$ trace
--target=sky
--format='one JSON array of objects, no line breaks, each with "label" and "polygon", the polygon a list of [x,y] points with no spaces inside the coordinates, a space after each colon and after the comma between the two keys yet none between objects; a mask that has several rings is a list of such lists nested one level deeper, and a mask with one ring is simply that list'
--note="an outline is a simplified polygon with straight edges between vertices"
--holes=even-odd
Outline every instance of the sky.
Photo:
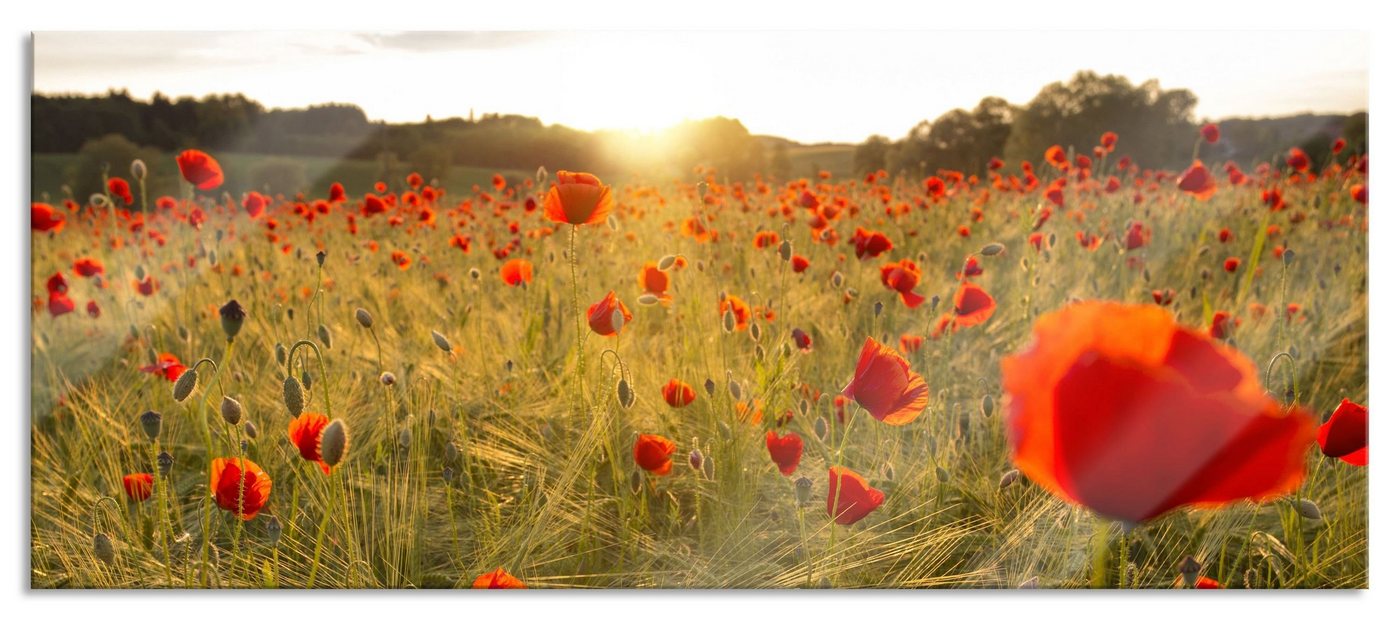
[{"label": "sky", "polygon": [[38,32],[33,39],[33,87],[37,93],[104,93],[110,88],[126,89],[137,98],[240,92],[268,107],[296,107],[329,102],[357,103],[371,119],[400,122],[488,113],[515,113],[580,129],[660,130],[687,119],[727,116],[739,119],[752,133],[781,136],[802,142],[858,142],[875,133],[897,139],[919,122],[955,108],[971,108],[984,96],[998,96],[1016,104],[1026,103],[1046,84],[1070,79],[1078,69],[1121,75],[1136,83],[1156,78],[1164,88],[1188,88],[1198,96],[1197,117],[1274,116],[1303,112],[1348,113],[1368,108],[1368,36],[1365,32],[1233,31],[805,31],[351,32]]}]

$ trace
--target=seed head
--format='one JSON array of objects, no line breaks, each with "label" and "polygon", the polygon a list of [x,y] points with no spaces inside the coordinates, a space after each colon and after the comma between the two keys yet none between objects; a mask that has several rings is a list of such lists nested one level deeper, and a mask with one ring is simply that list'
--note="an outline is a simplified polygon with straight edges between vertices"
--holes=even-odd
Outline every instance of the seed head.
[{"label": "seed head", "polygon": [[732,333],[736,327],[736,318],[731,309],[726,308],[725,312],[722,317],[722,327],[725,333]]},{"label": "seed head", "polygon": [[689,453],[688,462],[691,468],[698,471],[702,468],[704,459],[703,453],[697,448],[695,448]]},{"label": "seed head", "polygon": [[280,519],[274,515],[269,515],[265,528],[266,532],[271,544],[275,546],[280,539],[283,529]]},{"label": "seed head", "polygon": [[662,271],[667,271],[673,266],[676,261],[676,255],[665,255],[658,261],[657,268]]},{"label": "seed head", "polygon": [[250,439],[256,439],[258,432],[256,427],[251,420],[244,422],[243,430],[246,436]]},{"label": "seed head", "polygon": [[1305,519],[1314,520],[1318,520],[1322,519],[1322,514],[1317,504],[1310,500],[1304,499],[1300,499],[1293,502],[1293,507],[1297,513]]},{"label": "seed head", "polygon": [[1002,254],[1005,250],[1005,246],[1000,243],[992,243],[985,245],[981,248],[980,253],[984,256],[994,256]]},{"label": "seed head", "polygon": [[989,417],[992,413],[994,409],[994,401],[991,395],[989,394],[984,396],[981,402],[981,411],[983,415]]},{"label": "seed head", "polygon": [[160,473],[163,478],[168,476],[174,464],[174,458],[169,452],[163,451],[157,456],[157,462]]},{"label": "seed head", "polygon": [[813,482],[811,479],[805,476],[800,476],[794,483],[796,500],[799,505],[804,505],[810,498],[812,492]]},{"label": "seed head", "polygon": [[246,312],[240,304],[235,300],[231,300],[220,308],[219,312],[223,329],[229,340],[233,340],[242,328],[246,316]]},{"label": "seed head", "polygon": [[390,372],[386,371],[380,375],[380,381],[383,385],[388,386],[393,386],[396,382],[396,378],[394,374]]},{"label": "seed head", "polygon": [[631,472],[630,481],[630,488],[634,494],[638,494],[641,492],[643,485],[643,478],[640,470],[635,469]]},{"label": "seed head", "polygon": [[631,408],[635,401],[635,394],[631,387],[629,382],[624,378],[620,378],[617,386],[616,391],[619,404],[625,409]]},{"label": "seed head", "polygon": [[791,261],[792,255],[792,246],[790,240],[784,240],[779,247],[779,254],[781,259],[785,262]]},{"label": "seed head", "polygon": [[319,324],[317,332],[318,338],[326,349],[332,349],[332,338],[331,333],[327,325],[323,324]]},{"label": "seed head", "polygon": [[155,441],[158,437],[162,429],[162,417],[160,413],[153,411],[147,411],[140,415],[139,419],[141,427],[150,440]]},{"label": "seed head", "polygon": [[143,181],[147,176],[147,167],[143,160],[139,159],[135,159],[131,163],[130,169],[132,177],[138,181]]},{"label": "seed head", "polygon": [[999,483],[999,488],[1004,489],[1021,480],[1021,472],[1017,469],[1011,469],[1003,474]]},{"label": "seed head", "polygon": [[286,362],[287,352],[286,347],[281,343],[277,343],[274,350],[275,354],[275,358],[278,366],[284,366]]}]

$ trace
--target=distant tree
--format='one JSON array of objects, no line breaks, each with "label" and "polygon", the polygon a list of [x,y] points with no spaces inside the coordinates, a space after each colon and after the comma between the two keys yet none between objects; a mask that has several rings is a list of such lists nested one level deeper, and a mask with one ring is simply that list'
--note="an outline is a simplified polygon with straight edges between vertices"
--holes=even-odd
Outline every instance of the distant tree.
[{"label": "distant tree", "polygon": [[1347,152],[1353,152],[1359,154],[1364,154],[1368,152],[1368,115],[1365,111],[1348,116],[1344,122],[1342,136],[1347,142]]},{"label": "distant tree", "polygon": [[409,158],[410,167],[428,180],[437,179],[441,180],[446,179],[452,163],[450,151],[446,147],[438,145],[425,145],[414,151]]},{"label": "distant tree", "polygon": [[1070,81],[1048,84],[1014,119],[1005,149],[1005,158],[1010,161],[1026,160],[1036,164],[1043,162],[1043,153],[1049,147],[1057,144],[1076,153],[1088,153],[1105,131],[1115,131],[1119,136],[1115,157],[1126,155],[1144,167],[1185,168],[1197,135],[1192,117],[1197,98],[1188,90],[1163,90],[1155,79],[1135,86],[1124,77],[1084,71],[1077,73]]},{"label": "distant tree", "polygon": [[792,178],[793,174],[793,164],[790,157],[790,149],[788,145],[785,141],[778,141],[773,146],[770,153],[768,171],[776,178],[780,180],[787,180]]},{"label": "distant tree", "polygon": [[[111,134],[100,138],[85,142],[79,150],[76,164],[69,177],[76,201],[85,204],[92,194],[106,192],[103,182],[104,171],[109,177],[121,177],[131,183],[134,193],[138,192],[136,181],[130,177],[130,168],[134,159],[143,159],[151,172],[164,168],[161,154],[154,149],[141,147],[120,134]],[[154,195],[156,184],[153,179],[148,179],[148,189]],[[136,195],[133,208],[139,208],[140,196]]]},{"label": "distant tree", "polygon": [[300,161],[283,158],[262,158],[250,168],[248,173],[250,186],[262,192],[273,195],[282,194],[289,196],[308,189],[306,165]]},{"label": "distant tree", "polygon": [[938,169],[951,169],[974,173],[980,171],[991,158],[1002,154],[1018,109],[1002,99],[994,97],[986,97],[971,111],[959,109],[945,113],[933,121],[922,121],[911,130],[905,138],[889,150],[885,165],[893,172],[906,172],[918,175],[930,174]]},{"label": "distant tree", "polygon": [[891,141],[884,136],[872,135],[856,148],[853,154],[855,174],[863,176],[884,169],[886,165],[886,157],[891,147]]}]

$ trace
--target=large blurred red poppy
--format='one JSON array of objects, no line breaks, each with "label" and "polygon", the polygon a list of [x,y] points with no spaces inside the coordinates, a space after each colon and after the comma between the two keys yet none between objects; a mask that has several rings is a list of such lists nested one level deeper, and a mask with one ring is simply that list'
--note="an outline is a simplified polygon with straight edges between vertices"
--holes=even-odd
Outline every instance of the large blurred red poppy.
[{"label": "large blurred red poppy", "polygon": [[969,327],[978,325],[988,320],[994,314],[996,307],[995,299],[981,287],[964,280],[960,285],[954,296],[953,320],[960,327]]},{"label": "large blurred red poppy", "polygon": [[501,269],[500,274],[504,283],[511,286],[517,286],[523,284],[529,284],[533,279],[533,265],[527,259],[512,259],[504,264]]},{"label": "large blurred red poppy", "polygon": [[141,371],[164,376],[169,381],[174,382],[185,372],[186,368],[174,354],[168,353],[160,353],[157,357],[157,363],[140,368]]},{"label": "large blurred red poppy", "polygon": [[891,425],[901,425],[910,423],[922,413],[928,402],[928,387],[924,379],[910,368],[909,363],[894,350],[868,337],[861,352],[853,378],[841,392],[844,396],[857,402],[878,420]]},{"label": "large blurred red poppy", "polygon": [[577,225],[602,222],[613,208],[614,203],[610,187],[602,184],[598,177],[587,173],[578,173],[561,170],[557,172],[558,180],[545,198],[545,216],[555,222]]},{"label": "large blurred red poppy", "polygon": [[884,493],[870,487],[864,478],[847,468],[840,466],[834,466],[829,469],[829,485],[826,506],[828,515],[834,518],[836,524],[851,525],[861,520],[881,505],[884,500]]},{"label": "large blurred red poppy", "polygon": [[224,183],[224,173],[216,160],[205,152],[193,149],[182,151],[176,158],[177,164],[184,179],[200,190],[210,190],[218,187]]},{"label": "large blurred red poppy", "polygon": [[509,574],[502,567],[495,570],[481,575],[474,580],[472,587],[474,589],[526,589],[525,584],[519,579]]},{"label": "large blurred red poppy", "polygon": [[662,387],[662,392],[663,398],[667,404],[674,408],[681,408],[686,406],[693,402],[696,396],[695,390],[689,385],[678,379],[673,378]]},{"label": "large blurred red poppy", "polygon": [[122,480],[123,486],[126,494],[131,500],[139,502],[145,501],[150,498],[154,484],[154,480],[152,474],[148,473],[137,473],[124,476]]},{"label": "large blurred red poppy", "polygon": [[1208,170],[1200,160],[1196,160],[1191,167],[1180,176],[1177,181],[1177,188],[1191,195],[1196,199],[1202,201],[1211,197],[1216,192],[1216,183]]},{"label": "large blurred red poppy", "polygon": [[888,263],[881,267],[881,281],[888,288],[897,292],[900,296],[901,301],[909,308],[916,308],[926,299],[913,290],[919,283],[921,278],[921,271],[916,263],[908,259],[904,259],[896,263]]},{"label": "large blurred red poppy", "polygon": [[46,203],[34,202],[31,206],[31,231],[60,233],[66,222],[65,217],[52,206]]},{"label": "large blurred red poppy", "polygon": [[1282,409],[1263,389],[1248,358],[1201,333],[1176,324],[1170,311],[1155,306],[1093,301],[1074,304],[1041,317],[1034,326],[1031,347],[1002,361],[1004,387],[1010,398],[1006,421],[1015,464],[1023,474],[1063,499],[1085,506],[1106,517],[1133,523],[1146,521],[1181,506],[1215,506],[1242,499],[1261,500],[1292,491],[1305,476],[1305,452],[1315,429],[1311,416],[1297,408]]}]

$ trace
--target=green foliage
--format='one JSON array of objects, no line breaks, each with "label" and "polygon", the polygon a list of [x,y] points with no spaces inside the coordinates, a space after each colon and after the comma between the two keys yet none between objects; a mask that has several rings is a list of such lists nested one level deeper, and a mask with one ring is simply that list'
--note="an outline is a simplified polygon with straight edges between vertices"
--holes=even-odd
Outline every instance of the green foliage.
[{"label": "green foliage", "polygon": [[[134,160],[141,159],[150,165],[160,158],[159,152],[149,147],[141,147],[119,134],[111,134],[85,142],[79,150],[75,168],[69,176],[76,183],[72,187],[74,199],[85,205],[90,195],[107,191],[102,183],[103,175],[124,178],[130,183],[138,205],[140,200],[138,183],[131,176],[131,165]],[[161,185],[174,180],[167,174],[160,177]],[[156,180],[148,178],[148,187],[156,184]]]}]

